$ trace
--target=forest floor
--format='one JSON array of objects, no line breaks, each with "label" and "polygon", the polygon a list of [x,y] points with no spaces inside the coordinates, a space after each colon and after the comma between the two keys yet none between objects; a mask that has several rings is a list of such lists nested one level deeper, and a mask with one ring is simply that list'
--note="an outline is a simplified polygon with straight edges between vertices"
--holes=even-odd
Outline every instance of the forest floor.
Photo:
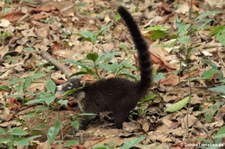
[{"label": "forest floor", "polygon": [[[225,47],[225,16],[224,12],[225,4],[224,0],[205,0],[201,1],[193,0],[166,0],[162,1],[144,0],[110,0],[53,0],[6,0],[0,2],[0,101],[0,148],[18,147],[23,148],[28,145],[32,148],[48,148],[50,143],[52,148],[71,148],[75,149],[90,148],[129,148],[134,147],[143,149],[160,148],[193,148],[205,146],[211,147],[225,147],[225,107],[224,103],[225,85]],[[47,52],[60,63],[65,64],[71,74],[79,74],[84,81],[92,82],[102,78],[108,78],[118,76],[134,80],[139,79],[137,55],[131,38],[125,25],[116,11],[119,5],[124,5],[133,15],[150,47],[151,56],[154,71],[153,84],[148,94],[131,113],[128,121],[123,123],[123,129],[115,129],[111,113],[103,113],[91,123],[86,131],[77,131],[78,122],[76,118],[79,117],[80,111],[75,100],[68,100],[55,96],[56,86],[61,84],[67,79],[67,74],[53,66],[49,59],[43,56],[43,52]],[[99,58],[97,65],[93,66],[93,57]]]}]

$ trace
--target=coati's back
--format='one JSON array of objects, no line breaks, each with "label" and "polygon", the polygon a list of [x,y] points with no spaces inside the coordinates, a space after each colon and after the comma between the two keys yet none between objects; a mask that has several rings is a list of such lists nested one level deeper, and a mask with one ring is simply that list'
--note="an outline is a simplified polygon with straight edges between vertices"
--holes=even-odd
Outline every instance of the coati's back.
[{"label": "coati's back", "polygon": [[[150,86],[151,82],[151,65],[150,56],[148,50],[148,46],[141,34],[140,30],[131,15],[124,7],[120,6],[117,10],[125,22],[128,28],[131,35],[136,48],[138,52],[138,56],[140,69],[141,80],[137,82],[133,82],[123,78],[116,78],[104,79],[97,81],[94,83],[85,85],[79,92],[84,92],[85,96],[79,103],[83,112],[92,113],[96,113],[104,111],[112,111],[114,116],[115,123],[117,128],[121,128],[122,124],[127,118],[130,112],[136,105],[139,100],[146,94],[147,90]],[[84,129],[90,120],[87,116],[82,122],[83,127]],[[67,83],[71,83],[74,88],[79,87],[74,84],[78,84],[77,81],[68,80]],[[65,86],[62,90],[66,91],[68,90]]]}]

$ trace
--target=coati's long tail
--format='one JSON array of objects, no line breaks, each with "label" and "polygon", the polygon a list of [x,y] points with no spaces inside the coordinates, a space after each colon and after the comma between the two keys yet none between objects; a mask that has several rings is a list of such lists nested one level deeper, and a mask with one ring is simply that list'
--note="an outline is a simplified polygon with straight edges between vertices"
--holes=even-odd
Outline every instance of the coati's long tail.
[{"label": "coati's long tail", "polygon": [[136,48],[138,52],[139,63],[140,69],[140,73],[141,79],[139,83],[140,89],[144,91],[145,91],[150,87],[152,79],[151,75],[152,71],[151,65],[152,65],[150,58],[150,55],[148,51],[148,45],[144,39],[141,33],[137,24],[131,15],[124,7],[120,6],[119,6],[117,10],[118,12],[125,22],[131,35]]}]

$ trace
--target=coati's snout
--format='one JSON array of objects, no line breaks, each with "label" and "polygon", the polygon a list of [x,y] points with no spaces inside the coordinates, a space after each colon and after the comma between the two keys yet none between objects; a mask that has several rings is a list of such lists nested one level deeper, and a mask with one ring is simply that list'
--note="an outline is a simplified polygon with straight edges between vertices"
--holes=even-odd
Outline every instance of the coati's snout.
[{"label": "coati's snout", "polygon": [[75,78],[71,77],[73,78],[68,79],[66,82],[61,85],[57,86],[57,93],[62,94],[66,93],[65,94],[67,93],[65,92],[70,92],[70,95],[73,95],[76,91],[80,90],[83,86],[82,84],[83,84],[81,81],[81,79],[76,77],[77,78],[73,77]]}]

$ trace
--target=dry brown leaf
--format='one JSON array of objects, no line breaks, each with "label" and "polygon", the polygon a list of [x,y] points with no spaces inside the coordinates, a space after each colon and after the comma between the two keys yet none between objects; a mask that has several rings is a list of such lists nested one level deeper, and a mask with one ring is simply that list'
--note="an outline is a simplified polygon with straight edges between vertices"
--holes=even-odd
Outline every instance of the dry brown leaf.
[{"label": "dry brown leaf", "polygon": [[[185,116],[182,120],[181,118],[181,126],[184,130],[185,129],[188,127],[186,126],[191,127],[197,122],[198,119],[194,116],[192,115],[187,115],[189,116]],[[187,120],[188,117],[188,121]],[[186,123],[188,122],[188,124]]]},{"label": "dry brown leaf", "polygon": [[13,12],[5,15],[4,17],[3,15],[3,18],[9,20],[7,21],[13,22],[17,21],[26,14],[20,11],[16,11],[18,12]]},{"label": "dry brown leaf", "polygon": [[184,14],[188,12],[189,10],[189,6],[187,2],[185,2],[181,4],[176,11],[178,13]]},{"label": "dry brown leaf", "polygon": [[218,8],[223,8],[225,5],[225,1],[223,0],[212,0],[214,1],[210,0],[205,0],[206,4],[207,3],[213,8],[217,7]]},{"label": "dry brown leaf", "polygon": [[165,68],[167,69],[176,70],[180,67],[179,66],[175,64],[171,64],[166,61],[166,55],[168,55],[167,51],[162,48],[158,46],[157,47],[158,42],[154,42],[154,44],[153,42],[150,49],[151,53],[151,58],[154,64],[159,64],[161,69],[165,69]]},{"label": "dry brown leaf", "polygon": [[170,5],[165,2],[162,2],[164,3],[160,3],[162,4],[158,6],[158,8],[157,12],[161,15],[165,15],[171,13],[172,11],[170,7]]},{"label": "dry brown leaf", "polygon": [[87,74],[85,75],[83,75],[81,79],[83,81],[89,83],[94,83],[96,81],[93,75]]},{"label": "dry brown leaf", "polygon": [[11,97],[12,98],[8,98],[6,101],[6,103],[7,107],[11,110],[19,110],[21,106],[22,106],[20,102],[17,102],[19,101],[15,98]]},{"label": "dry brown leaf", "polygon": [[4,57],[6,53],[7,54],[9,51],[9,47],[7,46],[1,46],[0,49],[0,57]]},{"label": "dry brown leaf", "polygon": [[39,21],[37,20],[45,19],[49,17],[49,14],[36,14],[32,16],[32,20]]},{"label": "dry brown leaf", "polygon": [[51,50],[52,54],[55,55],[55,51],[56,52],[62,49],[62,45],[58,42],[54,42],[52,47]]},{"label": "dry brown leaf", "polygon": [[[57,57],[59,57],[67,59],[72,59],[73,57],[74,52],[68,49],[62,49],[58,50],[54,50],[52,54]],[[80,56],[79,52],[78,54],[78,58]],[[76,58],[75,60],[77,60]]]},{"label": "dry brown leaf", "polygon": [[57,10],[57,8],[53,6],[48,5],[44,5],[44,6],[39,7],[32,10],[31,12],[36,12],[34,13],[43,12],[49,12]]},{"label": "dry brown leaf", "polygon": [[174,86],[178,84],[179,82],[179,76],[178,76],[174,74],[172,74],[168,75],[165,79],[160,80],[160,84]]},{"label": "dry brown leaf", "polygon": [[44,81],[42,82],[36,82],[32,83],[30,87],[29,86],[29,91],[33,92],[38,91],[45,91],[45,82]]},{"label": "dry brown leaf", "polygon": [[0,123],[0,127],[6,128],[4,127],[10,127],[21,126],[21,124],[22,123],[18,122],[18,120],[11,120],[13,121],[5,122]]}]

